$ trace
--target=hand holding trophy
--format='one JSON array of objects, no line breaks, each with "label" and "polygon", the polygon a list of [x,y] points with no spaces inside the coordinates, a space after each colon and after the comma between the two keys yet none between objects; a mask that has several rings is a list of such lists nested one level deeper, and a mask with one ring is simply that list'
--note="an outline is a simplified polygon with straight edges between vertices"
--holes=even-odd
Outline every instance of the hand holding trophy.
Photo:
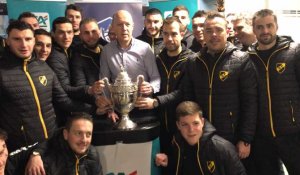
[{"label": "hand holding trophy", "polygon": [[107,78],[103,78],[103,80],[108,88],[111,94],[111,98],[113,106],[113,108],[117,110],[122,116],[120,121],[118,125],[118,129],[125,130],[129,130],[133,129],[137,126],[129,117],[129,113],[134,107],[134,105],[138,95],[138,84],[140,84],[144,81],[144,77],[140,74],[137,78],[137,82],[132,82],[130,78],[124,68],[122,67],[120,72],[117,77],[113,85],[110,84]]}]

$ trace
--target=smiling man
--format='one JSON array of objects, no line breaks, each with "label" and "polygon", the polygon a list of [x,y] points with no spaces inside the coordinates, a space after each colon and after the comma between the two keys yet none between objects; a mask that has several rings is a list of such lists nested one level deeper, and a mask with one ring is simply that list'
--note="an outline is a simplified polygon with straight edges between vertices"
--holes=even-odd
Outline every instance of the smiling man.
[{"label": "smiling man", "polygon": [[51,52],[52,47],[52,43],[51,34],[45,30],[43,29],[36,29],[34,33],[36,44],[35,42],[34,50],[37,55],[38,59],[45,61],[46,61],[49,56]]},{"label": "smiling man", "polygon": [[176,174],[180,175],[189,174],[206,174],[229,175],[246,175],[245,169],[239,159],[234,146],[226,140],[216,135],[216,130],[208,121],[203,118],[201,108],[194,102],[187,101],[180,103],[176,109],[176,114],[177,126],[179,133],[173,138],[173,154],[168,156],[160,153],[156,155],[156,166],[167,166],[170,170],[171,174]]},{"label": "smiling man", "polygon": [[204,39],[206,46],[199,52],[197,57],[187,63],[185,78],[183,82],[183,96],[185,100],[191,100],[196,102],[203,107],[204,116],[217,128],[217,134],[226,139],[236,146],[241,159],[245,159],[249,156],[251,148],[251,143],[254,137],[256,125],[257,109],[257,83],[254,66],[247,53],[241,51],[231,43],[227,41],[227,22],[224,16],[214,12],[208,13],[204,25]]},{"label": "smiling man", "polygon": [[92,136],[93,128],[93,121],[91,116],[85,113],[78,113],[70,117],[67,122],[65,127],[58,130],[55,133],[48,141],[38,145],[32,151],[31,159],[42,160],[43,165],[39,171],[35,170],[33,165],[33,169],[27,172],[30,174],[36,174],[49,175],[53,174],[64,175],[103,175],[102,168],[100,160],[99,155],[95,147],[91,145]]}]

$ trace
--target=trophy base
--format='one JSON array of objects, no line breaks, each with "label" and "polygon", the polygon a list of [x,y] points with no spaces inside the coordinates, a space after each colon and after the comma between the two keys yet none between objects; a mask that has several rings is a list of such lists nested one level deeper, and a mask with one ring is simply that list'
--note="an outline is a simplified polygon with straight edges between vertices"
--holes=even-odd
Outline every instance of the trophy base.
[{"label": "trophy base", "polygon": [[137,124],[135,123],[131,120],[130,119],[128,115],[124,115],[126,116],[122,116],[122,118],[117,127],[118,129],[123,130],[131,130],[135,128],[136,128]]}]

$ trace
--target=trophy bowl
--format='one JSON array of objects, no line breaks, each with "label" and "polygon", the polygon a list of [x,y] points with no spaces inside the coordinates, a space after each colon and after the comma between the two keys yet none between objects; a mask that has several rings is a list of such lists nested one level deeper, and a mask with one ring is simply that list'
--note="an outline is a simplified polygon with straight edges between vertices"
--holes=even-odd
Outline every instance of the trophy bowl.
[{"label": "trophy bowl", "polygon": [[139,81],[143,81],[144,77],[140,74],[137,78],[137,82],[132,82],[126,71],[122,68],[115,81],[113,85],[109,84],[109,82],[107,78],[103,79],[106,85],[107,85],[111,95],[111,99],[113,104],[113,108],[119,112],[122,116],[120,121],[118,124],[117,128],[121,130],[129,130],[133,129],[138,125],[132,121],[129,117],[129,113],[134,107],[135,102],[137,98],[138,92],[138,85]]}]

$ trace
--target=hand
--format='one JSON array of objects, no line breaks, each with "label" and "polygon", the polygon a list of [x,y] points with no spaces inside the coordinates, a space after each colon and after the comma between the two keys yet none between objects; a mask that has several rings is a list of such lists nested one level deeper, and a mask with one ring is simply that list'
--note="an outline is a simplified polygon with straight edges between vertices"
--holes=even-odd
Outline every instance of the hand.
[{"label": "hand", "polygon": [[108,114],[107,114],[110,119],[115,123],[116,123],[119,118],[117,114],[112,110],[108,111]]},{"label": "hand", "polygon": [[103,89],[105,86],[105,84],[103,80],[99,80],[95,82],[94,83],[93,85],[89,87],[88,92],[89,95],[96,95],[101,94],[103,93]]},{"label": "hand", "polygon": [[157,155],[156,153],[156,157],[155,162],[157,166],[161,166],[166,167],[168,164],[168,159],[167,155],[162,153],[158,153]]},{"label": "hand", "polygon": [[43,165],[43,160],[42,162],[41,156],[37,155],[31,155],[27,163],[25,171],[26,173],[26,175],[46,175]]},{"label": "hand", "polygon": [[146,97],[138,97],[135,104],[135,107],[138,107],[140,109],[153,109],[154,107],[153,105],[154,99],[153,99],[149,97],[144,98]]},{"label": "hand", "polygon": [[143,81],[140,86],[139,89],[139,93],[145,96],[151,96],[153,92],[153,89],[149,82]]},{"label": "hand", "polygon": [[236,146],[238,153],[240,159],[244,159],[248,157],[250,153],[251,146],[249,143],[248,145],[243,141],[239,141]]}]

